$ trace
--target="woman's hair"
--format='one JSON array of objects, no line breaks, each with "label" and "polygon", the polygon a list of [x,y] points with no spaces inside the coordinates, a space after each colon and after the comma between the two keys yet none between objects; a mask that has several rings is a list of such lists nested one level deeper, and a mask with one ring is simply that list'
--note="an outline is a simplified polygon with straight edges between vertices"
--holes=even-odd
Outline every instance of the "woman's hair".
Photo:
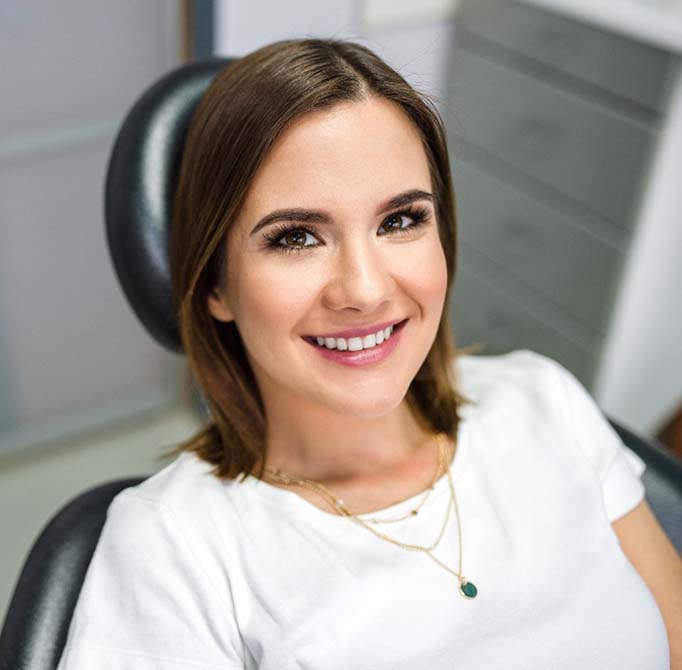
[{"label": "woman's hair", "polygon": [[208,311],[208,295],[226,276],[226,241],[257,171],[279,137],[296,120],[310,111],[332,108],[335,104],[377,97],[394,102],[409,116],[420,134],[430,170],[439,234],[446,260],[448,277],[446,304],[433,345],[408,390],[406,400],[417,421],[427,430],[455,436],[459,421],[458,406],[468,400],[457,391],[454,375],[455,347],[447,306],[455,272],[456,246],[455,206],[445,132],[437,110],[429,98],[415,91],[405,79],[364,46],[347,41],[326,39],[301,39],[275,42],[239,59],[220,72],[202,98],[192,119],[182,159],[170,237],[171,274],[182,343],[191,369],[204,394],[213,419],[194,436],[169,452],[192,451],[214,466],[214,475],[230,479],[251,474],[262,477],[265,458],[266,420],[262,399],[235,323],[215,320]]}]

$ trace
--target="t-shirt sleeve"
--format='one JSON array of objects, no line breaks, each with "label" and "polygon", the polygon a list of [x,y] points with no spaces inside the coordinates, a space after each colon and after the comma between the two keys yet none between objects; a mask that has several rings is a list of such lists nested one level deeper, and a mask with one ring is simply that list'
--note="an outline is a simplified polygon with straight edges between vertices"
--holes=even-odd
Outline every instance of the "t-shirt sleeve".
[{"label": "t-shirt sleeve", "polygon": [[232,608],[225,589],[209,578],[203,568],[200,549],[182,531],[169,509],[155,501],[136,496],[130,489],[118,494],[110,506],[102,533],[88,569],[70,627],[66,645],[57,670],[148,670],[200,670],[210,668],[229,670],[244,668],[242,647]]},{"label": "t-shirt sleeve", "polygon": [[594,400],[579,380],[569,371],[556,361],[551,361],[557,373],[564,393],[567,416],[569,422],[575,432],[578,444],[594,469],[601,483],[605,508],[609,521],[613,522],[631,510],[644,498],[645,490],[641,477],[646,467],[644,461],[633,451],[625,445]]}]

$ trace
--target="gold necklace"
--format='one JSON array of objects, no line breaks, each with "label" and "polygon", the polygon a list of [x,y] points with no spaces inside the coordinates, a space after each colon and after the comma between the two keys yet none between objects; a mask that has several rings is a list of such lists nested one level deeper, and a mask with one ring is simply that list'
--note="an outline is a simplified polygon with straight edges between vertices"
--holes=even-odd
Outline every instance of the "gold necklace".
[{"label": "gold necklace", "polygon": [[[416,507],[409,511],[404,515],[387,519],[361,516],[366,523],[383,524],[394,523],[417,515],[429,497],[435,486],[435,483],[440,475],[441,468],[446,460],[440,442],[437,438],[435,441],[437,449],[437,459],[436,466],[433,477],[430,484],[420,502]],[[360,517],[360,514],[355,513],[354,516]]]},{"label": "gold necklace", "polygon": [[[443,463],[446,459],[439,439],[435,439],[437,452],[436,457],[436,468],[428,488],[426,489],[426,493],[422,498],[420,503],[413,509],[401,516],[393,517],[392,519],[362,518],[367,523],[379,524],[382,523],[396,523],[417,515],[428,499],[436,484],[436,481],[440,475],[440,471],[443,466]],[[321,484],[317,484],[321,487],[326,490],[329,496],[334,500],[338,500],[332,493]],[[361,516],[357,512],[353,514],[350,509],[346,508],[349,513],[345,516]],[[343,505],[345,504],[343,500],[338,501]]]},{"label": "gold necklace", "polygon": [[[265,470],[269,476],[280,483],[288,485],[299,485],[314,491],[322,496],[342,515],[365,528],[377,537],[395,545],[405,550],[423,552],[444,569],[455,576],[459,582],[459,593],[466,598],[474,598],[477,594],[477,588],[462,575],[462,555],[461,526],[454,486],[448,465],[446,469],[451,496],[447,508],[443,526],[435,542],[429,547],[413,544],[403,543],[377,531],[357,515],[352,513],[345,505],[344,501],[337,498],[323,485],[313,480],[298,478],[288,475],[280,470],[266,467]],[[431,553],[435,549],[443,535],[453,503],[456,512],[458,537],[459,557],[459,571],[456,572],[442,562]],[[445,450],[444,446],[447,436],[443,433],[439,433],[436,437],[438,441],[439,455],[439,462]]]},{"label": "gold necklace", "polygon": [[[299,485],[314,491],[320,495],[339,513],[344,516],[355,517],[361,516],[346,506],[345,501],[335,496],[322,484],[317,481],[295,477],[275,468],[265,466],[265,470],[272,479],[287,485]],[[365,518],[364,521],[370,523],[390,523],[399,521],[417,514],[433,489],[439,474],[444,458],[440,441],[436,438],[435,443],[437,450],[437,459],[436,470],[424,497],[418,506],[402,516],[391,519],[383,519]]]},{"label": "gold necklace", "polygon": [[[322,484],[313,480],[298,478],[287,474],[276,468],[271,468],[266,466],[265,471],[280,483],[291,485],[300,485],[312,490],[324,497],[336,511],[345,516],[361,516],[357,513],[353,513],[345,504],[345,501],[336,497]],[[394,523],[417,515],[435,487],[435,483],[439,476],[441,468],[446,460],[442,450],[440,440],[436,438],[435,442],[437,449],[437,462],[433,478],[422,499],[417,506],[403,515],[389,519],[375,518],[363,518],[368,523]]]}]

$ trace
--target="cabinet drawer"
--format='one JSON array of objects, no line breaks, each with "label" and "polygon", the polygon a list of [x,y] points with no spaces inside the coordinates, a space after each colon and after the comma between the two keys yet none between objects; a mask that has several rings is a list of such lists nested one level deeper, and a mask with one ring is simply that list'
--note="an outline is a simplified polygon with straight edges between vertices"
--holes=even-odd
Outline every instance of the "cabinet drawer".
[{"label": "cabinet drawer", "polygon": [[458,232],[461,239],[509,271],[602,334],[606,333],[616,285],[623,259],[621,253],[555,211],[532,199],[523,193],[463,162],[455,162],[453,166],[454,185],[457,198]]},{"label": "cabinet drawer", "polygon": [[458,25],[468,31],[560,71],[595,85],[607,91],[656,111],[662,111],[665,104],[665,94],[674,58],[670,53],[547,11],[523,3],[506,0],[462,0],[458,16]]},{"label": "cabinet drawer", "polygon": [[454,123],[451,128],[466,142],[470,142],[568,197],[585,205],[600,215],[620,226],[632,225],[638,183],[645,172],[649,153],[655,134],[650,128],[508,68],[499,65],[461,49],[455,49],[450,110]]},{"label": "cabinet drawer", "polygon": [[511,296],[505,293],[467,263],[461,262],[458,267],[454,287],[450,300],[450,315],[457,346],[461,347],[480,342],[485,345],[481,354],[498,354],[521,348],[528,348],[551,357],[560,362],[577,376],[588,389],[591,385],[597,364],[597,357],[566,337],[561,331],[548,325]]}]

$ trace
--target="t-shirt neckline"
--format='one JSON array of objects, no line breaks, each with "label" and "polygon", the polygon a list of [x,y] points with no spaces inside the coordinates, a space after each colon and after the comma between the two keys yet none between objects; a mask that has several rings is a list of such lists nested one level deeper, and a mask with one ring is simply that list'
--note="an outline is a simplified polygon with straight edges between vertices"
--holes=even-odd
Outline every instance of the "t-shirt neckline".
[{"label": "t-shirt neckline", "polygon": [[[312,522],[347,524],[348,518],[322,509],[307,500],[294,491],[280,488],[250,475],[238,485],[245,486],[262,499],[281,510],[290,510],[306,517]],[[459,421],[457,436],[457,446],[449,469],[456,490],[456,483],[461,476],[469,456],[469,430],[465,418]],[[389,519],[402,515],[415,507],[425,494],[425,489],[413,496],[378,510],[360,515],[360,519]],[[421,510],[426,510],[449,491],[447,472],[443,474],[435,483],[432,490]]]}]

